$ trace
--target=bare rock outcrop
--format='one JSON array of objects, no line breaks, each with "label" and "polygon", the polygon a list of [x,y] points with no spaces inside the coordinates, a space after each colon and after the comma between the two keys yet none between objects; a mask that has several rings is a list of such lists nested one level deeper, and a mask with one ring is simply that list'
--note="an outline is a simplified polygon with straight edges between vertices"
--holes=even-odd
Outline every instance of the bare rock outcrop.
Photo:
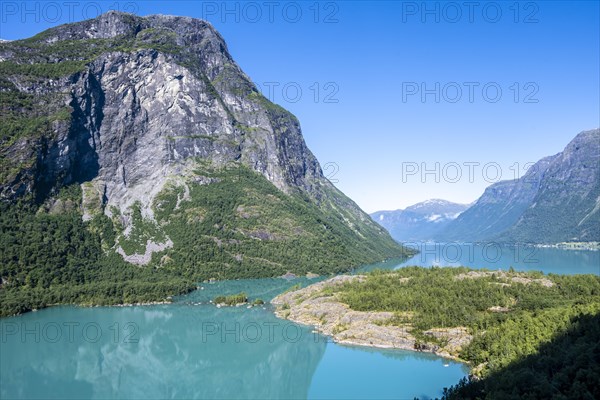
[{"label": "bare rock outcrop", "polygon": [[418,339],[413,335],[411,324],[406,324],[401,326],[393,325],[389,322],[395,315],[391,312],[368,312],[351,310],[349,306],[340,301],[334,289],[350,282],[364,282],[367,277],[363,275],[341,275],[319,282],[298,290],[289,291],[274,298],[271,303],[276,306],[276,315],[281,318],[287,319],[301,324],[314,326],[320,333],[332,337],[335,342],[352,345],[423,351],[431,352],[449,358],[456,358],[461,349],[470,343],[472,337],[464,327],[430,329],[422,333],[432,338],[431,343]]}]

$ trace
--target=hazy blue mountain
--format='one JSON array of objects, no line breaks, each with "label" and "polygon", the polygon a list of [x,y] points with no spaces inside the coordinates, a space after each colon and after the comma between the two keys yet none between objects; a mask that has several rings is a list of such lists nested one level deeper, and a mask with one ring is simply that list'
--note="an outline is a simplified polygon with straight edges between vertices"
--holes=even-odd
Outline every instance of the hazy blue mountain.
[{"label": "hazy blue mountain", "polygon": [[470,206],[468,205],[455,203],[439,199],[432,199],[411,206],[406,208],[392,211],[378,211],[370,214],[375,221],[388,230],[394,239],[399,241],[424,240],[431,240],[452,221],[456,218]]}]

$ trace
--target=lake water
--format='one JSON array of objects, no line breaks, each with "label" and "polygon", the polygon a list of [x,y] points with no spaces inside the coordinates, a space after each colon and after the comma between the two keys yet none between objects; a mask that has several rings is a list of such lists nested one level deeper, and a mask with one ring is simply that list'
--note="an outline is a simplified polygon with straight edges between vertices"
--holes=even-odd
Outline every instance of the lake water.
[{"label": "lake water", "polygon": [[600,251],[586,250],[565,250],[554,248],[541,248],[529,246],[504,246],[494,243],[483,244],[425,243],[405,243],[411,247],[415,248],[421,252],[406,260],[392,260],[364,267],[359,270],[366,271],[377,268],[388,269],[395,269],[413,265],[424,266],[437,266],[448,267],[465,266],[473,268],[484,268],[494,270],[500,269],[507,270],[512,266],[515,270],[524,271],[541,271],[545,273],[566,274],[591,274],[600,275]]},{"label": "lake water", "polygon": [[[148,306],[80,308],[76,307],[56,307],[0,320],[0,398],[55,399],[84,398],[199,398],[222,399],[256,398],[299,399],[433,398],[441,395],[443,387],[454,384],[469,372],[464,365],[428,354],[404,351],[378,350],[338,345],[302,326],[275,318],[269,306],[250,308],[218,308],[208,302],[218,294],[231,294],[244,290],[251,299],[258,298],[268,301],[275,295],[298,283],[304,285],[317,281],[300,278],[289,281],[277,279],[227,281],[203,285],[204,289],[176,299],[173,304]],[[540,262],[530,267],[530,263],[481,263],[486,268],[530,269],[567,273],[598,273],[598,252],[581,252],[552,249],[536,249]],[[418,255],[409,260],[395,260],[364,267],[359,272],[381,267],[391,269],[414,264],[456,265],[440,257],[427,253],[422,263]]]},{"label": "lake water", "polygon": [[0,398],[59,399],[82,398],[116,398],[139,399],[145,398],[266,399],[343,399],[435,397],[441,395],[441,389],[456,382],[469,371],[464,365],[427,354],[402,351],[381,351],[336,345],[309,328],[276,318],[269,307],[240,308],[218,308],[206,302],[218,293],[236,293],[242,288],[253,298],[269,300],[272,296],[299,282],[308,283],[307,278],[288,281],[280,279],[234,281],[205,284],[204,289],[179,298],[175,304],[131,307],[100,307],[96,308],[56,307],[1,320]]}]

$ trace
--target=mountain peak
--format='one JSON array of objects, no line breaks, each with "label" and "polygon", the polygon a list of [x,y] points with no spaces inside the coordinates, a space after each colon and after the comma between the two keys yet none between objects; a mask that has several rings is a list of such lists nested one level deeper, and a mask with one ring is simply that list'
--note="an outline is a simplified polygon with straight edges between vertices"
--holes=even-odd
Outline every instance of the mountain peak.
[{"label": "mountain peak", "polygon": [[431,240],[439,232],[451,221],[458,217],[469,205],[455,203],[441,199],[430,199],[410,206],[403,210],[389,211],[379,211],[371,214],[372,219],[386,228],[395,239],[399,241],[422,240]]},{"label": "mountain peak", "polygon": [[406,208],[405,211],[409,211],[423,213],[435,212],[438,213],[461,212],[468,207],[468,205],[451,202],[443,199],[430,199],[413,205]]},{"label": "mountain peak", "polygon": [[102,14],[95,18],[78,22],[61,25],[47,30],[35,36],[34,39],[40,39],[47,43],[52,43],[63,40],[102,39],[113,38],[117,36],[133,36],[147,25],[144,18],[128,13],[112,10]]},{"label": "mountain peak", "polygon": [[[170,263],[194,269],[226,268],[217,274],[234,276],[248,270],[231,266],[252,265],[264,274],[295,269],[292,264],[302,257],[314,272],[324,268],[346,269],[358,263],[372,262],[405,252],[388,234],[324,177],[320,165],[304,141],[298,120],[289,112],[267,100],[231,57],[223,39],[208,22],[194,18],[163,15],[138,16],[113,10],[94,19],[55,27],[28,39],[0,44],[0,93],[3,101],[0,113],[7,138],[0,143],[0,198],[9,204],[24,198],[37,206],[54,211],[64,209],[61,194],[66,188],[79,187],[80,195],[71,200],[86,222],[105,224],[113,241],[104,245],[130,263],[160,265]],[[300,249],[294,258],[284,258],[287,248]],[[166,256],[156,260],[155,253]]]},{"label": "mountain peak", "polygon": [[124,12],[111,10],[92,19],[62,25],[49,29],[33,37],[46,43],[52,43],[64,40],[107,39],[122,37],[134,37],[145,29],[165,29],[177,35],[179,45],[197,45],[208,35],[217,37],[224,45],[224,41],[220,35],[208,21],[191,17],[157,14],[142,17]]}]

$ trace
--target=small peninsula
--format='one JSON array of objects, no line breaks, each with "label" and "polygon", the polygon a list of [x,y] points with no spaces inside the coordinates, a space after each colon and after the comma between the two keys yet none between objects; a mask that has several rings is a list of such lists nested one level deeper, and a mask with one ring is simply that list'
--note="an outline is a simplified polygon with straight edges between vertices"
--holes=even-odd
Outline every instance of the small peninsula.
[{"label": "small peninsula", "polygon": [[560,275],[545,275],[540,272],[530,272],[474,270],[466,268],[436,268],[409,267],[394,271],[376,271],[363,275],[340,275],[297,290],[291,290],[272,299],[277,317],[314,327],[340,344],[423,351],[466,362],[472,367],[472,377],[482,377],[536,351],[539,346],[550,341],[558,333],[570,328],[572,321],[579,316],[596,313],[600,310],[600,277],[589,275],[566,276]]}]

